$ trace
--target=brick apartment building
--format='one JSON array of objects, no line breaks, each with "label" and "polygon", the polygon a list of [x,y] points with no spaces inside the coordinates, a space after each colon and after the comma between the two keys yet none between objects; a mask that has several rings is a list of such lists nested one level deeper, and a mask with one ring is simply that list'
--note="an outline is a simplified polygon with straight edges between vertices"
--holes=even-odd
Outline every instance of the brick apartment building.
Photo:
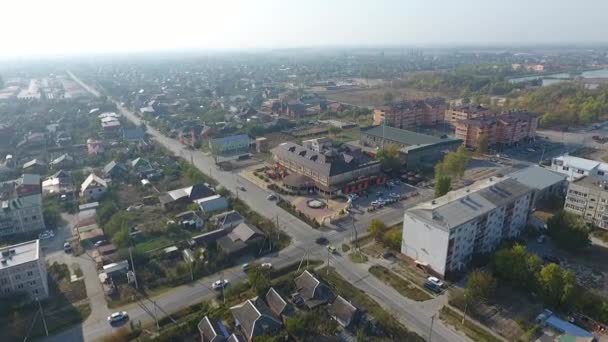
[{"label": "brick apartment building", "polygon": [[488,109],[480,105],[466,104],[468,105],[464,105],[451,108],[445,110],[445,122],[449,123],[450,125],[455,126],[459,121],[472,119],[476,119],[491,116],[495,116],[496,114]]},{"label": "brick apartment building", "polygon": [[402,101],[375,108],[373,114],[373,121],[375,126],[384,123],[389,126],[405,129],[406,128],[411,128],[423,125],[434,125],[443,122],[443,117],[447,106],[444,99],[440,98],[430,98],[432,99]]},{"label": "brick apartment building", "polygon": [[538,126],[538,116],[533,113],[525,112],[512,112],[491,116],[486,116],[473,119],[469,119],[457,121],[455,125],[455,137],[463,140],[465,145],[469,147],[476,147],[481,136],[487,136],[489,145],[499,144],[506,145],[510,145],[522,141],[533,139],[536,135],[536,130]]}]

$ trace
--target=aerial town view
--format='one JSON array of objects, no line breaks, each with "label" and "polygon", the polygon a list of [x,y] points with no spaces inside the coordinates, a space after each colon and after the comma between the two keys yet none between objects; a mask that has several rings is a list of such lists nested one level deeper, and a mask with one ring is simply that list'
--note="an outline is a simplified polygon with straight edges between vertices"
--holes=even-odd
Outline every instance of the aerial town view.
[{"label": "aerial town view", "polygon": [[210,2],[181,0],[81,2],[60,0],[3,3],[0,81],[0,341],[103,341],[298,342],[335,341],[461,342],[470,341],[608,342],[608,9],[608,2],[551,0],[525,1],[318,1],[274,0]]}]

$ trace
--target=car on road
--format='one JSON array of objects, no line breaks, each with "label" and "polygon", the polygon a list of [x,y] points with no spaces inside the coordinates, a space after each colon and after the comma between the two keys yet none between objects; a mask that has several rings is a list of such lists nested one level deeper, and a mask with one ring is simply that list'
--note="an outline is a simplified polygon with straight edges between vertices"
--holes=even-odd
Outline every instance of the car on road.
[{"label": "car on road", "polygon": [[215,290],[220,289],[226,288],[224,287],[228,286],[229,282],[227,279],[221,280],[221,279],[216,281],[212,284],[212,288]]},{"label": "car on road", "polygon": [[323,237],[320,237],[316,239],[315,242],[320,245],[327,245],[329,242],[327,238]]},{"label": "car on road", "polygon": [[121,311],[123,312],[115,312],[108,316],[107,319],[110,324],[115,324],[129,319],[129,317],[126,311]]},{"label": "car on road", "polygon": [[441,287],[436,285],[436,284],[427,280],[427,281],[424,282],[424,286],[428,289],[437,294],[439,294],[443,291]]},{"label": "car on road", "polygon": [[94,247],[100,247],[105,245],[109,243],[108,242],[107,240],[97,240],[99,241],[95,242]]},{"label": "car on road", "polygon": [[261,268],[266,269],[271,269],[273,267],[272,263],[263,263],[259,266],[261,266]]},{"label": "car on road", "polygon": [[49,239],[53,237],[54,237],[54,232],[50,231],[51,230],[46,230],[38,235],[38,238],[41,240]]},{"label": "car on road", "polygon": [[67,242],[64,242],[63,248],[65,253],[68,253],[72,252],[72,247],[70,243],[71,242],[65,241]]},{"label": "car on road", "polygon": [[428,282],[432,283],[437,286],[441,288],[444,284],[441,280],[433,276],[429,276],[427,279]]},{"label": "car on road", "polygon": [[391,193],[390,192],[389,197],[398,199],[398,198],[402,197],[398,194],[396,193]]},{"label": "car on road", "polygon": [[271,195],[270,193],[267,197],[267,200],[272,200],[270,201],[277,199],[276,195],[271,193]]},{"label": "car on road", "polygon": [[238,190],[242,191],[246,191],[246,188],[244,186],[240,186],[239,188],[238,186]]},{"label": "car on road", "polygon": [[335,254],[337,253],[337,249],[333,246],[332,245],[328,245],[327,248],[330,253]]},{"label": "car on road", "polygon": [[244,263],[242,266],[242,270],[245,272],[249,270],[250,268],[250,264],[248,263]]}]

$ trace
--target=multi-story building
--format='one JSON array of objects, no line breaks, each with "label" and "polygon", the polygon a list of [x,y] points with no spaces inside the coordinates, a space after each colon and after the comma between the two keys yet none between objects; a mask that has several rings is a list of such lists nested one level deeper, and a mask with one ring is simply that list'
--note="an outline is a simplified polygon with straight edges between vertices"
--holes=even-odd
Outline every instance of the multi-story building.
[{"label": "multi-story building", "polygon": [[49,294],[46,264],[40,248],[39,239],[10,246],[0,248],[0,296],[5,297],[11,296],[17,293],[26,293],[33,299],[45,299]]},{"label": "multi-story building", "polygon": [[603,229],[608,229],[608,181],[601,178],[590,176],[579,178],[569,183],[568,190],[564,206],[564,210],[582,217],[585,221]]},{"label": "multi-story building", "polygon": [[447,107],[444,99],[438,98],[432,98],[424,100],[414,100],[402,101],[375,108],[373,114],[373,119],[374,125],[379,125],[383,124],[394,127],[401,128],[412,128],[423,125],[434,125],[443,122],[445,111]]},{"label": "multi-story building", "polygon": [[551,170],[563,174],[567,176],[567,180],[571,182],[583,177],[589,176],[606,181],[608,181],[608,163],[577,157],[567,155],[563,155],[552,159]]},{"label": "multi-story building", "polygon": [[402,253],[414,259],[419,263],[425,265],[441,276],[466,269],[474,256],[491,252],[505,239],[514,238],[520,235],[526,225],[533,193],[532,189],[511,178],[491,178],[477,182],[467,187],[453,191],[432,201],[423,203],[407,210],[404,215],[402,245],[401,249]]},{"label": "multi-story building", "polygon": [[533,139],[536,135],[536,130],[538,126],[538,116],[532,113],[524,112],[511,112],[502,114],[495,116],[486,116],[472,119],[460,120],[455,123],[455,133],[456,137],[463,140],[466,146],[473,147],[477,146],[481,137],[487,137],[489,145],[501,144],[504,145],[510,145],[522,141]]},{"label": "multi-story building", "polygon": [[464,120],[474,119],[486,117],[491,116],[495,116],[495,113],[484,107],[480,105],[467,104],[467,105],[458,106],[445,110],[445,115],[444,120],[451,125],[455,126],[457,122]]},{"label": "multi-story building", "polygon": [[[311,184],[322,192],[331,193],[339,191],[345,193],[362,191],[372,184],[384,183],[385,177],[380,174],[380,162],[371,158],[359,150],[353,149],[338,151],[330,148],[323,151],[316,151],[291,142],[285,142],[271,150],[272,155],[277,167],[304,177],[298,177],[298,182],[309,188]],[[292,184],[291,187],[298,187],[298,184]]]},{"label": "multi-story building", "polygon": [[38,175],[23,174],[23,176],[15,180],[0,183],[0,236],[7,236],[16,234],[40,231],[46,229],[43,217],[42,201],[40,179]]}]

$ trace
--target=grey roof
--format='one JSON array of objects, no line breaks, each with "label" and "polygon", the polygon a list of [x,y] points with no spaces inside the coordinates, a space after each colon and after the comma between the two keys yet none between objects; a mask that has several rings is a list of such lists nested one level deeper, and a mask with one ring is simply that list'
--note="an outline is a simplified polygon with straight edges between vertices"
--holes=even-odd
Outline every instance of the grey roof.
[{"label": "grey roof", "polygon": [[229,334],[225,326],[219,320],[211,319],[206,315],[198,324],[198,329],[203,341],[206,342],[223,342],[227,340],[229,336]]},{"label": "grey roof", "polygon": [[325,303],[333,297],[333,293],[331,291],[326,285],[322,283],[307,270],[295,279],[296,289],[309,308],[312,308]]},{"label": "grey roof", "polygon": [[252,239],[263,235],[263,233],[256,227],[245,222],[241,222],[240,224],[235,227],[229,235],[230,238],[234,241],[240,240],[241,241],[246,242]]},{"label": "grey roof", "polygon": [[447,142],[453,143],[460,140],[448,138],[443,139],[428,135],[418,133],[384,125],[386,126],[376,126],[362,132],[362,134],[365,134],[381,138],[402,144],[411,146],[416,145],[426,145],[437,144]]},{"label": "grey roof", "polygon": [[344,327],[350,326],[353,322],[356,316],[358,309],[353,305],[341,296],[337,296],[333,303],[329,307],[328,309],[330,313],[338,322],[338,323]]},{"label": "grey roof", "polygon": [[487,213],[494,209],[505,205],[531,192],[532,189],[513,179],[507,178],[499,179],[492,178],[472,184],[473,185],[451,192],[430,202],[420,204],[406,211],[408,215],[417,217],[433,223],[448,230],[452,227],[456,227]]},{"label": "grey roof", "polygon": [[232,314],[235,320],[249,340],[256,336],[264,335],[276,331],[281,328],[282,324],[273,314],[261,298],[256,297],[250,300],[248,300],[236,306],[231,307]]},{"label": "grey roof", "polygon": [[118,167],[119,168],[125,171],[126,171],[126,166],[125,168],[124,164],[116,162],[117,161],[113,160],[112,161],[105,165],[103,169],[103,173],[107,175],[108,174],[112,172],[112,170],[113,170]]},{"label": "grey roof", "polygon": [[537,165],[533,165],[526,168],[513,172],[507,176],[531,188],[539,190],[545,189],[556,184],[563,182],[567,177],[566,175],[555,172]]},{"label": "grey roof", "polygon": [[210,220],[213,222],[216,222],[216,224],[220,225],[221,228],[227,227],[231,227],[234,223],[241,222],[244,220],[242,216],[237,212],[235,210],[231,210],[231,211],[226,212],[212,216]]},{"label": "grey roof", "polygon": [[282,315],[288,304],[275,289],[271,287],[265,296],[266,302],[273,313],[278,316]]},{"label": "grey roof", "polygon": [[234,333],[228,338],[227,342],[246,342],[246,341],[240,334]]},{"label": "grey roof", "polygon": [[136,128],[123,128],[123,135],[124,139],[132,141],[141,140],[143,140],[145,136],[145,132],[142,128],[138,127],[134,127]]}]

